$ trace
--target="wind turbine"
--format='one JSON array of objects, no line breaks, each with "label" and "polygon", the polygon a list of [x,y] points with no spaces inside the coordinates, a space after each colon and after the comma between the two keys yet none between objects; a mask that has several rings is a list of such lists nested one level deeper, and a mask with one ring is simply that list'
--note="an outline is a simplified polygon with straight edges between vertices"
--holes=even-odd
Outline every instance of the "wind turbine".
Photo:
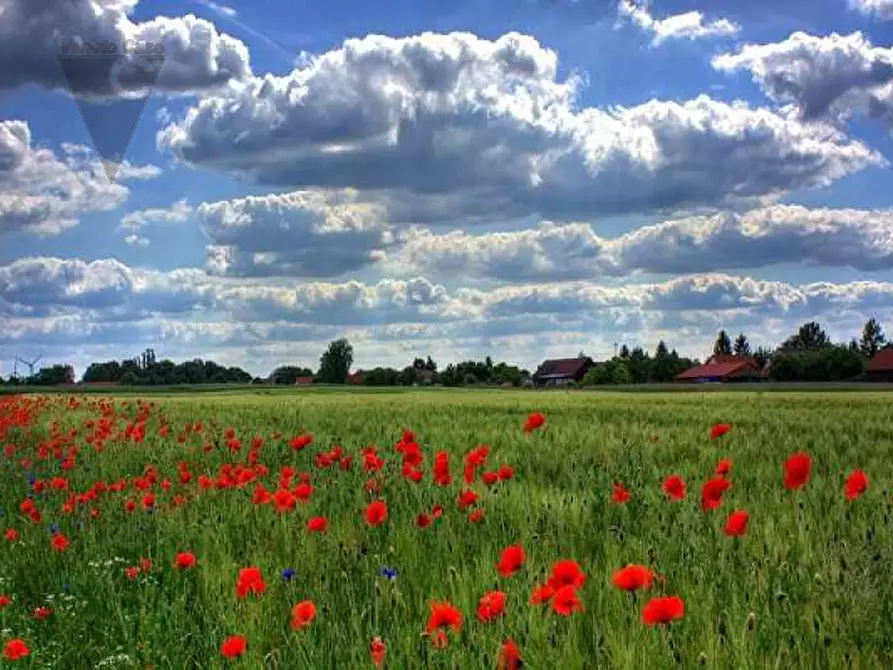
[{"label": "wind turbine", "polygon": [[[29,376],[34,376],[34,367],[42,358],[42,356],[38,356],[32,361],[28,361],[16,356],[16,361],[28,366],[29,370]],[[16,377],[17,375],[17,366],[16,368]]]}]

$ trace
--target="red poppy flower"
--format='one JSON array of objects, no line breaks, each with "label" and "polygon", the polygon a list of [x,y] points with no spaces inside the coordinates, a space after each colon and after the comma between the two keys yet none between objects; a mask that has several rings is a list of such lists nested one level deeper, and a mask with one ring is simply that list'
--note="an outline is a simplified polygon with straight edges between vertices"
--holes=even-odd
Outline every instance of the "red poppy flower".
[{"label": "red poppy flower", "polygon": [[431,514],[433,518],[436,519],[443,517],[444,510],[441,505],[433,505]]},{"label": "red poppy flower", "polygon": [[377,668],[382,668],[387,651],[385,642],[380,637],[376,636],[371,640],[370,647],[370,654],[373,664]]},{"label": "red poppy flower", "polygon": [[507,639],[500,648],[497,664],[497,670],[519,670],[523,667],[519,649],[512,639]]},{"label": "red poppy flower", "polygon": [[69,541],[65,535],[60,533],[53,534],[51,541],[51,545],[54,550],[59,552],[63,552],[67,549],[69,545]]},{"label": "red poppy flower", "polygon": [[501,591],[490,591],[480,598],[477,610],[477,617],[480,622],[489,622],[500,616],[504,616],[506,612],[505,607],[506,593]]},{"label": "red poppy flower", "polygon": [[731,429],[731,425],[724,423],[718,423],[713,426],[710,433],[710,439],[717,439],[727,434]]},{"label": "red poppy flower", "polygon": [[12,603],[12,599],[8,596],[4,595],[0,595],[0,609],[2,609]]},{"label": "red poppy flower", "polygon": [[811,459],[808,454],[801,452],[790,457],[785,464],[784,484],[787,489],[791,490],[795,490],[803,487],[810,480]]},{"label": "red poppy flower", "polygon": [[295,487],[293,492],[296,498],[301,501],[304,502],[308,501],[312,495],[313,487],[311,483],[307,481],[303,481]]},{"label": "red poppy flower", "polygon": [[431,604],[431,612],[426,629],[426,633],[430,636],[434,645],[440,647],[445,647],[448,641],[446,631],[451,630],[456,633],[461,632],[462,622],[462,615],[460,611],[448,602],[435,602]]},{"label": "red poppy flower", "polygon": [[680,476],[674,474],[669,476],[664,480],[662,488],[665,495],[672,500],[681,500],[685,498],[686,492],[686,485]]},{"label": "red poppy flower", "polygon": [[633,591],[644,588],[650,588],[654,577],[653,572],[643,565],[630,564],[614,573],[612,580],[613,585],[618,588],[627,591]]},{"label": "red poppy flower", "polygon": [[474,490],[463,490],[458,497],[457,502],[459,509],[463,511],[476,503],[480,496]]},{"label": "red poppy flower", "polygon": [[501,555],[500,560],[496,566],[500,574],[504,577],[510,577],[524,565],[526,557],[523,547],[519,545],[512,545],[504,549]]},{"label": "red poppy flower", "polygon": [[240,635],[236,635],[228,637],[220,648],[221,655],[227,658],[236,658],[244,654],[247,648],[247,641],[245,637]]},{"label": "red poppy flower", "polygon": [[7,541],[11,542],[15,542],[19,539],[19,535],[18,531],[12,528],[8,528],[4,533],[4,537]]},{"label": "red poppy flower", "polygon": [[530,603],[533,605],[540,605],[547,604],[551,600],[555,593],[555,589],[546,583],[545,585],[535,586],[531,594]]},{"label": "red poppy flower", "polygon": [[721,505],[724,493],[730,487],[730,483],[724,477],[715,477],[705,482],[702,489],[701,503],[702,509],[706,511],[716,509]]},{"label": "red poppy flower", "polygon": [[681,619],[684,615],[685,610],[683,600],[676,596],[671,596],[667,597],[657,597],[650,600],[643,609],[642,619],[646,625],[666,624],[676,619]]},{"label": "red poppy flower", "polygon": [[523,427],[524,433],[530,433],[544,425],[546,420],[544,415],[539,412],[534,412],[529,415]]},{"label": "red poppy flower", "polygon": [[481,478],[483,483],[487,486],[491,486],[498,481],[498,472],[488,471],[481,474]]},{"label": "red poppy flower", "polygon": [[432,521],[429,515],[423,512],[418,515],[416,519],[416,525],[421,528],[425,528],[429,526],[432,522]]},{"label": "red poppy flower", "polygon": [[150,572],[152,567],[152,561],[147,558],[141,558],[140,561],[140,566],[143,572]]},{"label": "red poppy flower", "polygon": [[483,508],[477,508],[468,514],[467,518],[468,522],[473,523],[479,523],[483,520],[485,512]]},{"label": "red poppy flower", "polygon": [[295,605],[292,611],[292,628],[296,630],[308,627],[316,615],[317,610],[316,606],[312,600],[305,600]]},{"label": "red poppy flower", "polygon": [[289,443],[289,445],[293,450],[300,451],[313,442],[313,436],[309,434],[303,434],[293,438]]},{"label": "red poppy flower", "polygon": [[266,588],[260,569],[256,567],[248,567],[240,570],[238,576],[236,588],[237,598],[242,599],[246,597],[250,594],[259,595],[263,594]]},{"label": "red poppy flower", "polygon": [[125,574],[128,579],[132,581],[138,577],[141,571],[138,566],[132,566],[125,568]]},{"label": "red poppy flower", "polygon": [[367,507],[364,514],[366,523],[370,526],[375,527],[380,525],[386,520],[388,513],[387,507],[385,502],[381,500],[377,500],[370,503]]},{"label": "red poppy flower", "polygon": [[583,606],[581,601],[578,596],[577,591],[573,586],[568,585],[557,589],[551,600],[552,610],[556,613],[563,616],[569,616],[574,612],[583,610]]},{"label": "red poppy flower", "polygon": [[586,576],[582,571],[578,563],[569,559],[564,559],[557,562],[553,565],[551,575],[547,583],[556,591],[565,586],[571,586],[574,588],[581,588],[584,584],[586,580]]},{"label": "red poppy flower", "polygon": [[615,482],[612,486],[612,502],[619,504],[625,504],[630,498],[630,492],[621,484]]},{"label": "red poppy flower", "polygon": [[175,566],[179,569],[188,569],[194,567],[196,564],[197,560],[194,554],[190,552],[181,552],[176,555],[175,562]]},{"label": "red poppy flower", "polygon": [[41,607],[36,607],[33,611],[33,615],[36,619],[41,621],[45,620],[50,617],[54,613],[52,608],[40,606]]},{"label": "red poppy flower", "polygon": [[433,466],[433,474],[435,483],[439,486],[448,486],[452,480],[449,465],[449,454],[444,451],[439,451],[435,456]]},{"label": "red poppy flower", "polygon": [[26,644],[22,639],[12,639],[5,644],[4,649],[4,656],[11,661],[15,661],[28,656],[30,654],[30,650]]},{"label": "red poppy flower", "polygon": [[863,470],[859,469],[852,472],[848,477],[845,484],[845,495],[848,500],[853,500],[861,496],[868,489],[868,480],[867,476]]},{"label": "red poppy flower", "polygon": [[287,512],[295,508],[297,500],[295,496],[291,491],[284,489],[278,489],[273,495],[273,503],[277,512],[282,513]]},{"label": "red poppy flower", "polygon": [[326,517],[320,516],[316,516],[308,519],[307,527],[310,532],[326,532],[328,522]]},{"label": "red poppy flower", "polygon": [[719,476],[726,476],[730,473],[732,466],[731,460],[727,459],[721,459],[717,465],[715,470],[715,474]]},{"label": "red poppy flower", "polygon": [[724,532],[727,536],[742,536],[746,534],[749,517],[748,511],[738,510],[731,513],[727,521]]},{"label": "red poppy flower", "polygon": [[514,477],[514,469],[507,465],[501,465],[497,471],[497,476],[500,481],[509,480]]}]

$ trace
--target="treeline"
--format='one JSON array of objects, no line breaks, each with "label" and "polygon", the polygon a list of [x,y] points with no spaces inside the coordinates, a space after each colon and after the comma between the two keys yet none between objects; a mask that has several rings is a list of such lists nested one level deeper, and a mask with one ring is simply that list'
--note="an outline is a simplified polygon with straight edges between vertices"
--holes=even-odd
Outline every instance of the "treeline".
[{"label": "treeline", "polygon": [[37,372],[26,377],[17,377],[12,375],[4,382],[0,377],[0,382],[6,383],[12,385],[41,386],[52,386],[70,384],[74,383],[75,379],[75,373],[72,365],[58,364],[42,368]]},{"label": "treeline", "polygon": [[115,360],[91,364],[84,373],[82,379],[83,383],[112,383],[124,385],[159,385],[248,383],[252,381],[252,376],[241,368],[223,366],[213,361],[198,359],[176,363],[167,359],[157,360],[153,349],[146,349],[140,357],[119,361]]},{"label": "treeline", "polygon": [[664,342],[660,340],[653,356],[640,347],[629,349],[626,345],[622,346],[617,355],[607,361],[597,364],[587,372],[581,383],[585,386],[634,384],[645,383],[664,383],[673,381],[678,374],[698,364],[699,361],[680,356],[674,348],[671,352]]}]

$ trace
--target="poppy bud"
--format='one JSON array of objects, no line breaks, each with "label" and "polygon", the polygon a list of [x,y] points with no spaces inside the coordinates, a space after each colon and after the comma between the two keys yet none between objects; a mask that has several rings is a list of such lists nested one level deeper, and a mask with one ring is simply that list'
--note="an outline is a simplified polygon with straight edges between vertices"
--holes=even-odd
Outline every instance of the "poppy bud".
[{"label": "poppy bud", "polygon": [[750,631],[754,630],[756,625],[756,616],[754,612],[750,612],[747,617],[747,629]]},{"label": "poppy bud", "polygon": [[707,664],[707,656],[705,652],[701,652],[698,657],[698,663],[703,666]]}]

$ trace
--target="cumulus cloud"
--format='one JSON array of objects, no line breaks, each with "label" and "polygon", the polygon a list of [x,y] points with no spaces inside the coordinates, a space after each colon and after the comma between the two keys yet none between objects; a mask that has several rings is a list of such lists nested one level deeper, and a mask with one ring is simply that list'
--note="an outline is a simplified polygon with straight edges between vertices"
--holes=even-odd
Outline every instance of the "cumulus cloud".
[{"label": "cumulus cloud", "polygon": [[188,220],[192,212],[192,207],[183,199],[166,208],[152,208],[134,211],[127,214],[123,217],[119,226],[122,229],[134,233],[150,223],[182,223]]},{"label": "cumulus cloud", "polygon": [[681,218],[642,227],[615,238],[601,238],[590,223],[557,224],[547,221],[532,229],[476,235],[459,229],[443,234],[427,229],[412,229],[402,237],[402,244],[387,257],[387,271],[506,281],[534,281],[627,276],[635,272],[681,274],[761,267],[790,262],[829,267],[850,267],[865,271],[893,269],[893,210],[811,208],[789,205],[773,205],[741,213],[729,212]]},{"label": "cumulus cloud", "polygon": [[740,26],[726,19],[720,19],[705,22],[705,16],[697,10],[669,16],[663,19],[656,19],[651,15],[647,0],[620,0],[618,4],[618,12],[620,16],[628,18],[641,29],[652,35],[652,45],[657,46],[666,41],[676,39],[685,39],[692,40],[736,35],[740,30]]},{"label": "cumulus cloud", "polygon": [[200,316],[205,321],[271,322],[284,321],[324,325],[392,325],[414,323],[465,323],[470,321],[534,315],[589,315],[607,310],[652,311],[756,310],[765,313],[785,313],[814,306],[824,310],[831,306],[855,308],[865,304],[893,307],[893,283],[861,282],[847,284],[815,283],[798,286],[718,273],[691,275],[665,281],[614,286],[588,281],[510,285],[488,289],[462,287],[451,290],[424,277],[373,282],[237,282],[209,276],[198,269],[182,269],[165,272],[130,268],[114,260],[85,261],[53,258],[27,258],[0,268],[0,299],[18,315],[59,315],[67,311],[92,310],[98,320],[139,319],[158,314]]},{"label": "cumulus cloud", "polygon": [[[177,18],[157,17],[149,21],[135,22],[130,16],[140,0],[7,0],[3,3],[0,24],[0,90],[32,84],[55,90],[68,90],[78,96],[98,98],[116,95],[114,87],[119,84],[127,88],[138,88],[149,83],[156,92],[186,93],[212,89],[250,75],[249,54],[246,46],[239,40],[218,32],[213,24],[192,15]],[[148,44],[163,45],[164,61],[160,74],[154,76],[141,66],[145,61],[132,53],[124,57],[125,67],[120,68],[118,84],[110,80],[108,62],[87,58],[66,58],[64,71],[58,60],[72,40],[93,44],[109,42],[121,53],[127,45]]]},{"label": "cumulus cloud", "polygon": [[849,0],[850,7],[867,16],[873,16],[882,21],[893,20],[893,0]]},{"label": "cumulus cloud", "polygon": [[[109,182],[98,159],[82,147],[66,146],[61,157],[50,150],[33,145],[29,124],[23,121],[0,121],[0,236],[15,231],[52,235],[77,225],[79,216],[89,212],[109,211],[121,205],[129,195],[129,189],[122,184]],[[153,170],[125,163],[123,173],[126,178],[147,178],[154,174]]]},{"label": "cumulus cloud", "polygon": [[212,273],[225,276],[289,276],[334,277],[359,268],[377,259],[394,240],[386,219],[387,212],[380,205],[360,201],[353,190],[331,191],[314,190],[262,196],[253,196],[199,205],[198,212],[202,226],[211,243],[208,247],[208,267]]},{"label": "cumulus cloud", "polygon": [[794,105],[801,118],[810,120],[830,116],[845,116],[856,110],[893,123],[893,48],[876,47],[860,32],[844,35],[813,36],[802,32],[795,32],[782,42],[758,45],[749,43],[736,53],[727,53],[715,57],[712,62],[715,69],[726,72],[747,71],[766,94],[777,101]]},{"label": "cumulus cloud", "polygon": [[531,37],[513,33],[492,41],[463,33],[427,34],[402,39],[373,35],[348,41],[282,77],[269,75],[233,85],[223,94],[205,97],[159,134],[159,143],[187,163],[242,174],[262,184],[306,188],[355,188],[388,206],[391,221],[436,221],[447,215],[453,223],[466,217],[522,217],[537,214],[559,221],[604,214],[686,208],[766,196],[823,184],[883,160],[876,152],[825,124],[805,124],[770,110],[700,97],[685,102],[651,101],[632,107],[580,108],[576,99],[582,78],[557,79],[558,56]]}]

